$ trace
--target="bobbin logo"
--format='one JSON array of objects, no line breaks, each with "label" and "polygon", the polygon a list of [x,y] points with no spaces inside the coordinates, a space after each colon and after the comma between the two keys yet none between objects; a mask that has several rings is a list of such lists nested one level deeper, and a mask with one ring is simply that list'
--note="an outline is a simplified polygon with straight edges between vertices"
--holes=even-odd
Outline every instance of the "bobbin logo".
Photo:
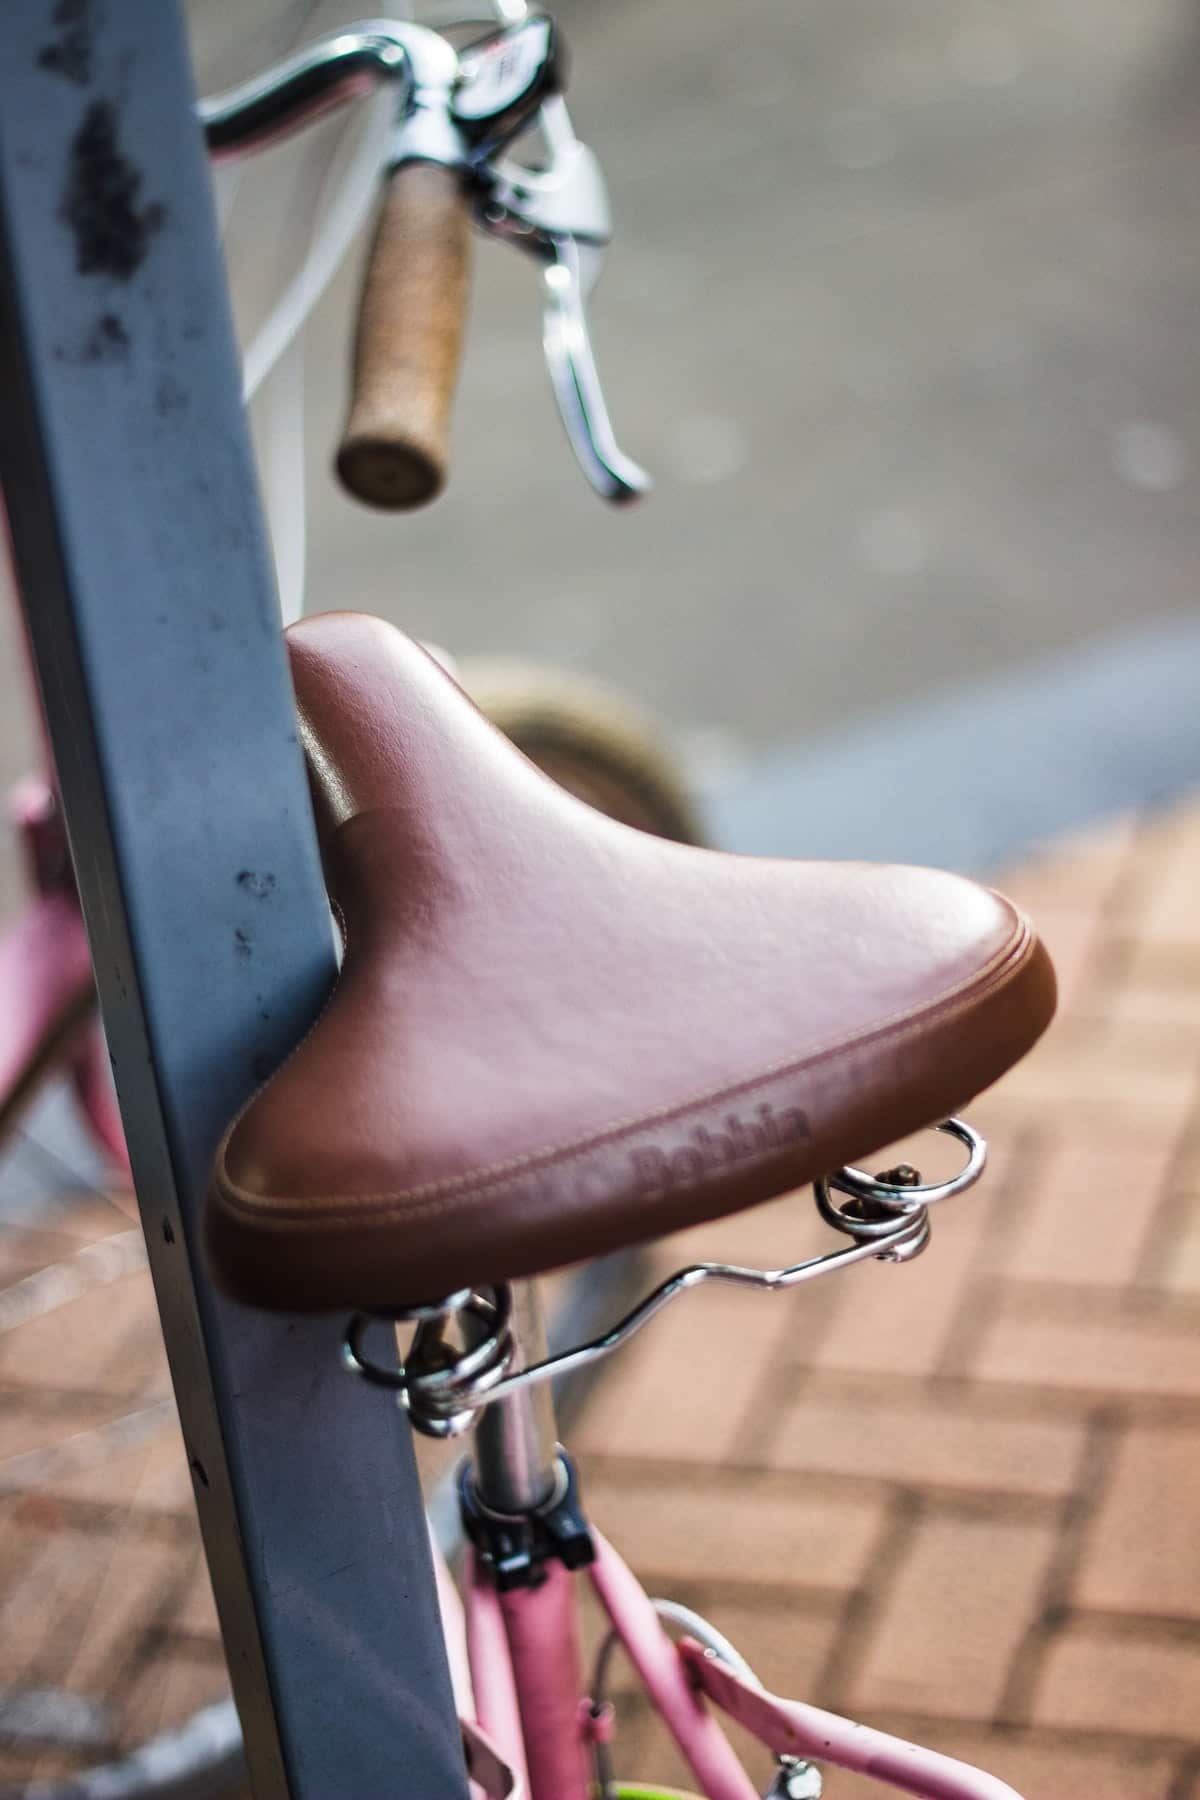
[{"label": "bobbin logo", "polygon": [[812,1137],[808,1116],[799,1108],[785,1108],[778,1111],[764,1101],[748,1119],[732,1112],[725,1117],[722,1130],[712,1131],[705,1127],[693,1128],[686,1142],[667,1151],[658,1147],[641,1147],[632,1153],[634,1187],[644,1194],[654,1194],[693,1184],[709,1174],[788,1147]]}]

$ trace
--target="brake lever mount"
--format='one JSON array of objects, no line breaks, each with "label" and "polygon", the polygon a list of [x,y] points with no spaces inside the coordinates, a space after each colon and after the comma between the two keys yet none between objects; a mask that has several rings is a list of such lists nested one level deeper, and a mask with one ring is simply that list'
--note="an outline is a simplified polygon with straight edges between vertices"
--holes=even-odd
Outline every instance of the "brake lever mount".
[{"label": "brake lever mount", "polygon": [[450,113],[453,119],[478,156],[491,157],[533,123],[541,104],[562,90],[565,80],[563,48],[556,26],[548,16],[538,16],[502,30],[461,50],[458,60],[458,76]]},{"label": "brake lever mount", "polygon": [[[629,501],[649,489],[649,477],[617,447],[595,364],[587,319],[587,301],[601,270],[612,230],[606,185],[598,160],[575,136],[562,96],[566,56],[554,21],[528,9],[524,0],[492,0],[507,24],[461,50],[433,29],[406,21],[372,19],[314,43],[243,86],[200,102],[198,112],[211,155],[242,154],[301,128],[306,122],[374,87],[394,83],[399,99],[386,162],[392,171],[408,162],[436,163],[462,172],[480,229],[535,256],[542,268],[543,345],[557,403],[574,454],[591,485],[610,502]],[[532,169],[507,154],[520,136],[537,124],[545,146],[545,165]]]},{"label": "brake lever mount", "polygon": [[[470,146],[476,221],[482,230],[533,256],[542,266],[543,348],[560,416],[579,466],[595,492],[618,505],[637,499],[651,487],[649,477],[617,444],[594,358],[586,305],[601,271],[613,230],[607,188],[598,159],[574,134],[564,99],[565,59],[560,36],[550,19],[536,14],[463,51],[450,116]],[[527,167],[502,153],[537,120],[546,151],[544,167]]]}]

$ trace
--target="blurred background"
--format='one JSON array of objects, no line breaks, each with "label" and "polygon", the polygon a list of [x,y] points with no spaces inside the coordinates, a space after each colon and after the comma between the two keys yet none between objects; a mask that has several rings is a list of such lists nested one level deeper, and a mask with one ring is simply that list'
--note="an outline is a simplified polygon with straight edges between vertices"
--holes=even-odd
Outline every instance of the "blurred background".
[{"label": "blurred background", "polygon": [[[535,268],[499,244],[480,241],[450,491],[411,520],[378,518],[340,496],[328,476],[342,416],[357,269],[348,267],[313,325],[307,355],[311,608],[364,605],[460,653],[520,652],[617,681],[672,730],[710,804],[721,841],[744,848],[921,855],[978,865],[1025,838],[1200,772],[1193,626],[1197,398],[1195,104],[1200,12],[1186,0],[919,0],[790,5],[774,0],[564,0],[575,128],[599,152],[611,187],[617,233],[591,314],[617,436],[657,480],[650,503],[615,517],[587,492],[567,453],[541,364]],[[293,264],[305,209],[327,141],[254,163],[239,187],[227,237],[242,320],[254,320],[273,270]],[[257,34],[244,7],[192,0],[202,87],[240,78],[288,39],[340,23],[338,8],[264,6]]]},{"label": "blurred background", "polygon": [[[1200,5],[1178,0],[558,0],[572,62],[571,115],[607,171],[617,231],[591,321],[617,435],[657,484],[641,508],[612,513],[584,487],[562,436],[541,359],[535,267],[480,240],[448,493],[420,516],[388,519],[343,499],[329,475],[346,401],[358,258],[343,269],[307,332],[303,372],[309,609],[364,607],[462,656],[512,654],[610,680],[663,725],[717,844],[752,851],[897,857],[995,871],[1046,921],[1067,994],[1050,1046],[980,1111],[1003,1145],[991,1206],[948,1221],[937,1252],[880,1298],[813,1303],[792,1337],[734,1308],[667,1328],[602,1389],[580,1436],[595,1491],[620,1540],[661,1586],[714,1607],[774,1678],[987,1760],[1035,1793],[1187,1800],[1199,1790],[1200,1573],[1195,1544],[1200,1302],[1200,819],[1186,793],[1200,778]],[[0,1691],[0,1775],[75,1768],[84,1740],[4,1733],[6,1691],[108,1693],[110,1735],[131,1742],[224,1686],[144,1276],[133,1273],[118,1346],[105,1294],[9,1338],[0,1365],[0,1557],[13,1575],[10,1620],[118,1618],[112,1650],[83,1667],[55,1636],[13,1656]],[[0,1155],[0,1239],[11,1278],[124,1226],[107,1205],[107,1176],[53,1088]],[[249,335],[299,260],[342,122],[219,179],[236,311]],[[199,89],[212,92],[351,16],[334,0],[188,0]],[[0,779],[15,779],[35,758],[14,625],[0,612]],[[799,1250],[780,1210],[662,1253],[776,1257]],[[14,846],[0,841],[0,924],[23,892]],[[76,1343],[71,1391],[47,1385],[45,1350]],[[719,1592],[688,1585],[697,1546],[709,1545]],[[695,1406],[680,1405],[679,1360],[706,1373]],[[1097,1223],[1085,1253],[1072,1229],[1086,1207]],[[766,1516],[776,1549],[754,1560]]]},{"label": "blurred background", "polygon": [[[503,246],[480,240],[449,492],[426,513],[397,521],[345,500],[328,474],[343,415],[358,266],[351,257],[309,330],[305,355],[309,608],[366,606],[459,653],[520,653],[615,680],[673,732],[723,843],[756,850],[917,855],[979,866],[1030,838],[1179,785],[1200,771],[1194,559],[1199,360],[1192,354],[1197,281],[1196,90],[1200,13],[1188,0],[917,0],[786,6],[775,0],[562,0],[576,130],[599,151],[611,187],[617,234],[591,314],[617,436],[655,475],[653,500],[617,517],[591,496],[569,460],[541,362],[535,268]],[[248,332],[300,259],[340,121],[244,167],[226,232],[239,319]],[[189,0],[199,87],[235,83],[302,40],[347,21],[335,0]],[[28,756],[21,697],[6,676],[1,772],[13,775]]]}]

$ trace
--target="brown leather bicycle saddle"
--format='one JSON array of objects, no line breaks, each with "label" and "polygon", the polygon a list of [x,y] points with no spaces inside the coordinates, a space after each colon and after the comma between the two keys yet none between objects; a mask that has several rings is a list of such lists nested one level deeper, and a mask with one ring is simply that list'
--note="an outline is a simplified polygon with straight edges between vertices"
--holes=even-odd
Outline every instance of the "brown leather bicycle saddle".
[{"label": "brown leather bicycle saddle", "polygon": [[464,1286],[526,1276],[729,1213],[807,1182],[957,1110],[1028,1051],[1054,1012],[1053,968],[1025,918],[1006,900],[958,876],[904,867],[756,860],[670,844],[608,820],[559,790],[493,729],[442,668],[397,630],[374,618],[339,613],[305,620],[287,635],[330,892],[345,924],[341,978],[316,1026],[230,1129],[218,1152],[208,1211],[209,1251],[221,1285],[249,1302],[282,1309],[387,1308],[430,1302]]}]

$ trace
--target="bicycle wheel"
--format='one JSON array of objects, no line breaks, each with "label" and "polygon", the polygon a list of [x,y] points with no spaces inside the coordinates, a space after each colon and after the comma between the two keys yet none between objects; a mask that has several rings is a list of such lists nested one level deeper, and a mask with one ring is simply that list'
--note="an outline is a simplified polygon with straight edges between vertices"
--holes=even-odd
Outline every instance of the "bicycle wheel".
[{"label": "bicycle wheel", "polygon": [[708,841],[683,768],[661,731],[617,690],[593,679],[523,661],[496,659],[468,659],[460,665],[459,680],[481,709],[532,761],[569,791],[614,819],[673,841],[697,845]]}]

